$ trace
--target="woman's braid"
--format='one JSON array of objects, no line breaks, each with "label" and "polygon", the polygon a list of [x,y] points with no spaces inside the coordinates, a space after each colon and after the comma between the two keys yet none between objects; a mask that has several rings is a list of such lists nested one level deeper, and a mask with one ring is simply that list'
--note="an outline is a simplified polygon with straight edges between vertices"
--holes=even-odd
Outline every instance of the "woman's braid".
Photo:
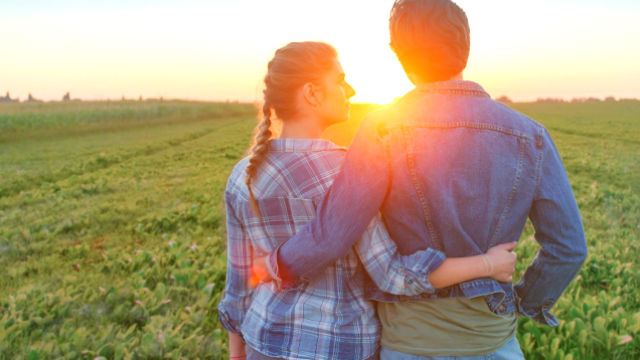
[{"label": "woman's braid", "polygon": [[[255,177],[259,167],[265,159],[269,149],[269,141],[272,135],[271,126],[271,106],[266,100],[263,106],[263,119],[257,127],[257,130],[255,138],[255,143],[251,149],[251,153],[249,159],[249,164],[246,169],[246,184],[248,188],[251,202],[254,213],[258,216],[262,216],[252,190],[251,183]],[[267,97],[265,93],[265,100]]]}]

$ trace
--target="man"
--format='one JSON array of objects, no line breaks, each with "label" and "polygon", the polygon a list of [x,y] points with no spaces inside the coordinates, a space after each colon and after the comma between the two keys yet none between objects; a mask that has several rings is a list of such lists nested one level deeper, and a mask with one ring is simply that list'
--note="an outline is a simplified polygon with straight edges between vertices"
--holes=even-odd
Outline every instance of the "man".
[{"label": "man", "polygon": [[506,359],[523,358],[515,336],[518,313],[554,327],[558,322],[549,310],[577,273],[587,254],[582,223],[569,181],[556,148],[543,126],[491,99],[479,84],[462,80],[469,53],[470,41],[468,21],[463,10],[450,0],[396,0],[391,11],[390,22],[391,46],[415,88],[394,105],[365,119],[347,154],[343,169],[317,210],[317,217],[295,236],[270,255],[268,262],[271,274],[285,288],[306,281],[325,267],[346,254],[378,211],[382,212],[387,228],[403,254],[432,247],[449,257],[478,255],[494,245],[518,240],[527,219],[531,219],[541,249],[516,286],[487,279],[469,281],[430,294],[409,298],[395,298],[372,287],[370,296],[379,301],[378,312],[383,328],[381,358],[386,359],[430,359],[445,356],[469,357],[484,354]]}]

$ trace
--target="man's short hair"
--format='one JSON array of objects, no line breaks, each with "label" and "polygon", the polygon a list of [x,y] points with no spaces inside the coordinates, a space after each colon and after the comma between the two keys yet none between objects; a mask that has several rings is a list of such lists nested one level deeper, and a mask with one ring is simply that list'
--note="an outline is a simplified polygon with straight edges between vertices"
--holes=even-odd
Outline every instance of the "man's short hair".
[{"label": "man's short hair", "polygon": [[470,45],[470,30],[466,14],[457,4],[450,0],[396,0],[391,11],[389,20],[391,47],[396,54],[405,71],[417,75],[422,82],[446,81],[461,72],[466,66],[469,55]]}]

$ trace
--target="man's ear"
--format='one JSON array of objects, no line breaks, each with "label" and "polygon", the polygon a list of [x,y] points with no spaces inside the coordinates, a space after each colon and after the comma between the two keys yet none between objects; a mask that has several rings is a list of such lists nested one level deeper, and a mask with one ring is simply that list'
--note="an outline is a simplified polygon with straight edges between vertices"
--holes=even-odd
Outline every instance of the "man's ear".
[{"label": "man's ear", "polygon": [[306,103],[310,105],[311,107],[315,107],[319,106],[322,100],[324,95],[319,87],[311,82],[308,82],[303,85],[302,92],[303,97]]}]

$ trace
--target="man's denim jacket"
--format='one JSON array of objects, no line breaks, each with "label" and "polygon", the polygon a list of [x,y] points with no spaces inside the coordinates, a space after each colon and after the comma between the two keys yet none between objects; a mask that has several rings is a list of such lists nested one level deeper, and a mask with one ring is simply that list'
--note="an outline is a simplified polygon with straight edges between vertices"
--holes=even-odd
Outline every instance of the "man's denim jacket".
[{"label": "man's denim jacket", "polygon": [[[478,85],[472,82],[453,80],[419,86],[393,105],[371,115],[364,120],[347,154],[343,169],[317,209],[317,217],[300,232],[271,254],[269,264],[275,276],[282,280],[282,287],[293,286],[298,280],[307,281],[325,267],[346,254],[377,212],[381,211],[387,228],[402,254],[409,254],[419,249],[432,248],[443,253],[441,258],[479,255],[495,245],[518,240],[527,219],[531,219],[541,249],[516,286],[486,278],[466,282],[416,297],[422,299],[484,296],[491,310],[498,314],[517,312],[554,327],[558,320],[548,311],[577,273],[587,254],[586,243],[580,216],[570,183],[556,148],[545,128],[529,118],[495,101]],[[399,300],[372,287],[369,295],[375,300],[388,301]],[[433,271],[441,262],[426,271]]]}]

